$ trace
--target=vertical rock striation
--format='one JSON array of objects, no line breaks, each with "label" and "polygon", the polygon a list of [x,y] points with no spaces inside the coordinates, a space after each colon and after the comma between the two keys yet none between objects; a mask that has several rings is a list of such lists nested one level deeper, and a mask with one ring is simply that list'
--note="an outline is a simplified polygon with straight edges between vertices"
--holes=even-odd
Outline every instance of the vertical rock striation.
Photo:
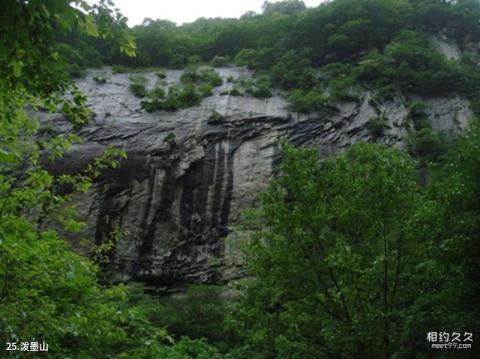
[{"label": "vertical rock striation", "polygon": [[[316,144],[323,155],[334,153],[356,142],[373,140],[367,125],[370,119],[380,113],[388,117],[388,127],[380,140],[391,146],[404,146],[410,120],[405,98],[400,95],[391,101],[372,108],[371,94],[367,92],[354,102],[344,103],[320,113],[305,115],[291,113],[286,102],[279,95],[265,100],[248,97],[223,95],[232,85],[227,81],[199,106],[171,113],[167,112],[146,113],[140,109],[140,100],[129,93],[127,74],[111,75],[107,84],[100,85],[91,80],[96,73],[92,71],[78,86],[89,96],[89,104],[95,113],[93,121],[79,132],[83,140],[54,170],[66,172],[77,172],[110,144],[126,149],[128,157],[116,171],[107,171],[96,183],[88,194],[78,199],[78,207],[88,225],[82,236],[101,244],[117,229],[122,233],[113,253],[108,271],[111,281],[141,280],[152,290],[166,290],[180,288],[189,283],[197,283],[227,281],[242,276],[241,256],[236,253],[243,234],[231,231],[241,217],[242,211],[255,203],[256,196],[264,189],[280,157],[278,141],[282,136],[297,146]],[[467,101],[457,97],[428,99],[428,116],[435,128],[447,131],[457,131],[464,127],[470,115]],[[224,79],[251,76],[247,70],[238,68],[223,68],[218,71]],[[53,116],[53,123],[59,132],[73,131],[63,119]],[[167,71],[166,85],[178,82],[181,71]],[[154,74],[147,74],[151,87],[155,80]],[[221,115],[212,120],[214,112]]]}]

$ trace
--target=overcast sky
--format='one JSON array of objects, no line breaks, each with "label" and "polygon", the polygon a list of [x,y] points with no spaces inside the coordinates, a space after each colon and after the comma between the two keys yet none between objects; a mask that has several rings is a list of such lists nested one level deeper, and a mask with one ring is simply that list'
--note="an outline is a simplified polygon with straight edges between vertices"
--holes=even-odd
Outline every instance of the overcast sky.
[{"label": "overcast sky", "polygon": [[[154,19],[167,19],[180,24],[194,21],[201,17],[211,18],[218,17],[239,17],[249,10],[260,12],[264,0],[114,0],[116,7],[120,8],[122,13],[129,18],[129,25],[132,26],[139,24],[147,17]],[[304,0],[305,4],[310,7],[316,6],[323,0]]]}]

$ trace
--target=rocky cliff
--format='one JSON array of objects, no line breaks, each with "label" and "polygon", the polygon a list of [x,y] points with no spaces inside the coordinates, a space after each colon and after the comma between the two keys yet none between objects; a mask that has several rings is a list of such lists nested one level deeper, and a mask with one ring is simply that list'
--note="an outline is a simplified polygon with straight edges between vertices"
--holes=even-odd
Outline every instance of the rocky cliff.
[{"label": "rocky cliff", "polygon": [[[374,106],[371,92],[364,92],[356,101],[340,104],[322,112],[307,115],[290,112],[285,100],[279,95],[263,100],[250,97],[224,95],[232,85],[225,79],[251,76],[247,70],[240,68],[219,68],[224,84],[214,90],[214,95],[204,100],[199,106],[175,112],[146,113],[141,109],[140,101],[130,93],[128,75],[108,73],[107,84],[98,84],[92,79],[99,71],[92,71],[78,85],[89,97],[89,105],[95,114],[90,124],[78,131],[83,140],[58,166],[61,171],[76,172],[111,144],[125,149],[128,155],[118,170],[107,172],[87,195],[78,200],[79,211],[87,220],[88,226],[82,237],[92,238],[99,244],[106,240],[111,232],[119,229],[122,234],[113,252],[109,269],[111,281],[144,281],[148,288],[158,290],[180,288],[189,283],[218,282],[231,280],[242,275],[242,262],[237,250],[243,234],[233,230],[244,209],[252,206],[258,193],[264,189],[280,157],[278,141],[282,136],[298,146],[318,144],[322,155],[334,153],[358,141],[371,141],[373,136],[367,125],[369,120],[381,114],[388,118],[388,127],[377,141],[396,146],[405,146],[410,118],[406,99],[400,94],[393,99]],[[456,131],[466,124],[470,114],[467,101],[453,97],[422,99],[427,105],[428,118],[435,130]],[[72,130],[68,123],[57,116],[53,121],[57,130],[64,133]],[[182,71],[166,72],[165,85],[178,82]],[[146,74],[151,87],[157,80],[155,74]]]}]

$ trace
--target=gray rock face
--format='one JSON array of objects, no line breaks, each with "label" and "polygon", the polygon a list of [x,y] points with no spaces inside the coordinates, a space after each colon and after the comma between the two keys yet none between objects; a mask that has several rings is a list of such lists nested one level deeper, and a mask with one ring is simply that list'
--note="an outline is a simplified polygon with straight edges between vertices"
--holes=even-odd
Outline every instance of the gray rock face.
[{"label": "gray rock face", "polygon": [[[241,217],[242,211],[255,203],[256,196],[264,189],[280,157],[278,141],[282,136],[297,146],[318,144],[322,154],[327,155],[340,151],[356,142],[373,140],[367,125],[369,119],[382,114],[389,118],[389,127],[380,140],[389,145],[404,147],[410,119],[405,97],[400,96],[375,108],[371,104],[372,93],[363,93],[357,102],[344,103],[323,112],[306,115],[291,112],[285,100],[278,95],[264,101],[251,97],[221,95],[233,85],[225,79],[251,76],[247,70],[239,68],[222,68],[218,70],[225,84],[214,90],[214,96],[205,99],[200,106],[174,112],[145,113],[141,108],[140,101],[130,93],[128,75],[109,73],[109,81],[101,86],[91,79],[99,72],[93,71],[78,85],[89,97],[89,105],[96,114],[91,123],[80,130],[84,142],[76,147],[58,166],[59,171],[77,172],[110,144],[126,149],[128,156],[118,170],[106,172],[87,195],[78,199],[78,206],[88,225],[81,237],[94,239],[96,243],[103,243],[113,230],[120,229],[122,234],[113,253],[109,270],[112,281],[144,281],[148,288],[159,290],[179,288],[189,283],[217,282],[226,281],[242,276],[242,259],[238,252],[239,244],[246,235],[232,230]],[[429,116],[435,128],[456,132],[464,126],[470,114],[467,101],[455,97],[428,99]],[[182,71],[168,71],[164,85],[178,82]],[[66,122],[58,118],[54,122],[59,131],[66,132],[71,130]],[[155,74],[147,74],[150,87],[157,81]],[[171,133],[175,134],[175,144],[164,140]],[[220,120],[210,118],[215,111],[223,116]]]}]

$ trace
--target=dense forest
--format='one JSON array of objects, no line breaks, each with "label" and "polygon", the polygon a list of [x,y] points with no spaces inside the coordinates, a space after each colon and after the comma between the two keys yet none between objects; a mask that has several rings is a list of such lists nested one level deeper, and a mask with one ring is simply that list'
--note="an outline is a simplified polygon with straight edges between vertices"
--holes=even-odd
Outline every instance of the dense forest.
[{"label": "dense forest", "polygon": [[[381,358],[480,357],[480,350],[476,340],[480,323],[480,126],[477,118],[480,114],[480,0],[331,0],[311,9],[298,0],[265,3],[261,14],[250,12],[237,19],[202,19],[179,26],[167,20],[145,19],[142,24],[129,29],[126,17],[108,0],[102,0],[93,6],[82,0],[5,0],[0,6],[0,321],[1,357],[23,357],[19,351],[7,352],[7,343],[46,342],[49,346],[48,358]],[[109,284],[103,279],[101,268],[108,264],[109,242],[91,248],[89,257],[74,252],[61,234],[78,232],[85,224],[75,209],[75,195],[86,192],[105,170],[115,169],[129,153],[112,146],[79,174],[66,174],[50,172],[45,162],[55,162],[81,140],[78,135],[54,136],[40,127],[35,112],[61,112],[78,130],[92,118],[85,95],[78,90],[73,79],[84,76],[86,69],[108,65],[115,72],[132,72],[130,91],[142,98],[145,111],[173,111],[199,103],[221,81],[215,67],[244,66],[254,71],[254,79],[238,85],[237,93],[266,99],[276,92],[287,98],[292,111],[310,114],[343,101],[355,101],[363,91],[373,91],[373,102],[389,101],[400,93],[408,99],[414,126],[409,132],[409,149],[390,148],[380,143],[358,143],[341,153],[321,159],[316,148],[296,148],[282,141],[282,161],[276,175],[260,198],[258,207],[245,213],[243,226],[253,233],[244,251],[248,276],[239,282],[227,299],[219,285],[192,285],[180,298],[145,295],[141,283]],[[469,129],[457,136],[438,134],[424,117],[424,104],[414,96],[460,95],[469,100],[472,113]],[[147,91],[142,76],[146,68],[161,77],[165,68],[183,68],[182,87]],[[431,332],[460,333],[470,349],[432,351],[426,335]],[[463,55],[458,59],[450,59],[433,45],[432,38],[441,38],[456,44]],[[380,115],[369,123],[372,131],[381,135],[386,122]]]},{"label": "dense forest", "polygon": [[[332,102],[355,96],[355,86],[359,92],[366,86],[374,86],[382,97],[389,97],[396,86],[406,92],[432,95],[456,92],[472,96],[478,89],[477,59],[472,50],[459,61],[449,61],[428,42],[431,35],[443,35],[456,42],[463,49],[470,48],[479,36],[479,5],[477,1],[399,1],[395,0],[363,1],[326,1],[315,9],[306,9],[301,1],[289,1],[277,3],[265,3],[263,14],[248,13],[237,19],[200,19],[193,23],[177,26],[169,21],[146,19],[142,25],[135,26],[130,32],[137,42],[137,56],[129,57],[106,46],[104,41],[87,37],[79,33],[59,33],[59,52],[71,63],[75,63],[74,72],[80,76],[82,67],[109,64],[137,67],[183,67],[209,61],[214,67],[232,63],[258,71],[258,79],[252,86],[258,95],[268,97],[270,87],[275,86],[288,91],[294,109],[303,112],[313,111]],[[124,18],[115,25],[120,29],[126,27]]]}]

